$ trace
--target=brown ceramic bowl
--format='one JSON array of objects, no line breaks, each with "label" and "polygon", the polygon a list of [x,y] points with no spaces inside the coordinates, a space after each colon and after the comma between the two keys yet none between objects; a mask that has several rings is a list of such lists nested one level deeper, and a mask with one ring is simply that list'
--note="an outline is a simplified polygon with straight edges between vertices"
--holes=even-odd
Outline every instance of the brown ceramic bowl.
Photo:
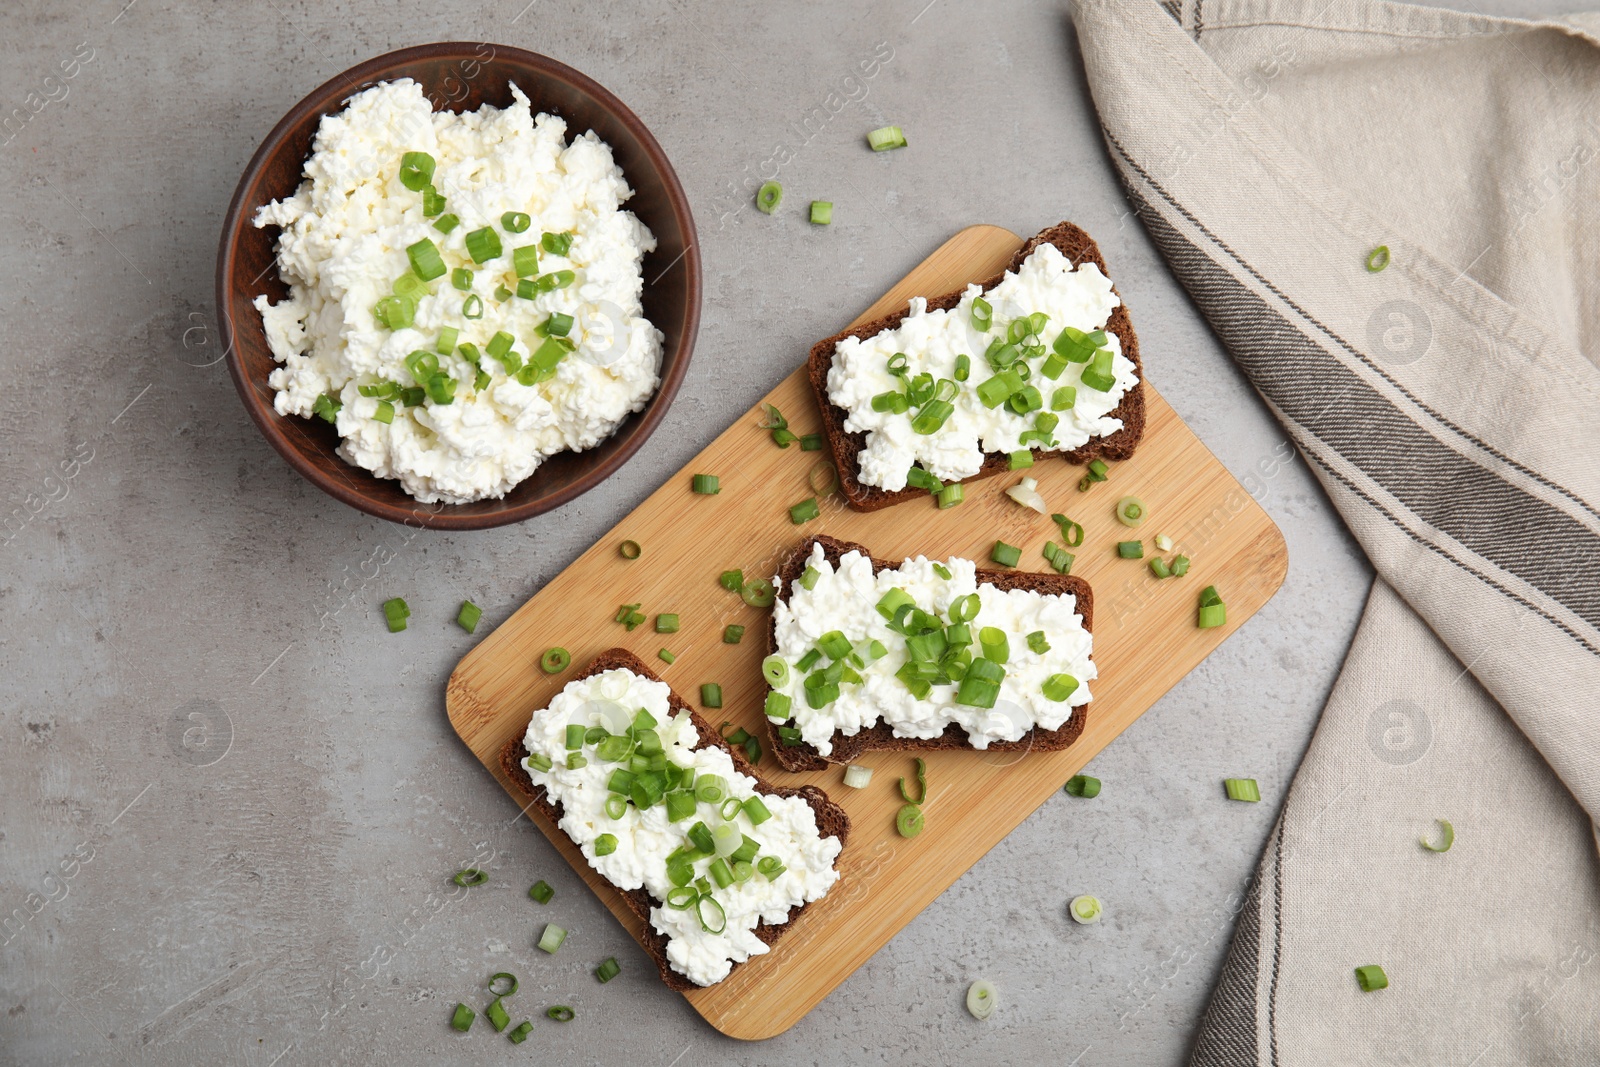
[{"label": "brown ceramic bowl", "polygon": [[[481,529],[520,521],[566,503],[615,473],[643,444],[663,418],[687,371],[698,327],[701,297],[701,255],[687,198],[662,148],[630,109],[591,78],[542,55],[501,45],[443,42],[401,50],[366,61],[318,87],[277,124],[250,161],[232,199],[221,238],[217,270],[217,312],[229,367],[246,409],[268,442],[306,479],[348,505],[388,520],[445,529]],[[554,455],[504,498],[461,505],[423,505],[404,492],[396,480],[378,478],[338,457],[335,428],[321,420],[277,415],[267,376],[275,366],[253,298],[264,293],[275,302],[288,294],[274,267],[275,227],[257,229],[251,222],[259,206],[295,193],[321,117],[341,110],[349,96],[374,84],[406,77],[418,82],[438,110],[474,110],[485,102],[504,107],[512,102],[509,84],[514,81],[530,99],[535,113],[550,112],[567,119],[569,137],[591,129],[609,144],[635,195],[626,205],[652,230],[659,247],[644,259],[644,314],[665,336],[660,386],[645,408],[629,417],[610,438],[588,451]]]}]

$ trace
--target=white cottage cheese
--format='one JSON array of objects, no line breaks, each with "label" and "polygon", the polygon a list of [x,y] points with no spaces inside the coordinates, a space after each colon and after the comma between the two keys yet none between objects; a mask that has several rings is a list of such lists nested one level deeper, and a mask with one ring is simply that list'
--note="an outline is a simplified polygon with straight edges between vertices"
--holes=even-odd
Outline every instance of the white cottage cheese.
[{"label": "white cottage cheese", "polygon": [[[795,579],[787,597],[774,604],[778,652],[790,666],[787,683],[777,690],[789,697],[791,712],[802,739],[827,757],[835,731],[850,736],[883,720],[898,738],[937,738],[951,722],[963,727],[973,747],[985,750],[993,741],[1016,741],[1034,727],[1056,730],[1070,718],[1073,708],[1088,703],[1096,668],[1090,658],[1093,643],[1071,594],[1047,595],[1025,590],[1004,591],[977,581],[974,562],[954,557],[943,564],[951,576],[943,579],[923,556],[874,574],[870,558],[854,550],[842,555],[836,571],[817,544],[808,562],[819,574],[810,591]],[[896,586],[911,596],[919,608],[947,617],[952,602],[976,591],[981,607],[971,625],[976,655],[978,629],[991,626],[1006,632],[1009,652],[998,700],[992,709],[957,704],[955,684],[935,685],[920,699],[895,674],[907,661],[905,637],[891,629],[876,604]],[[841,685],[839,698],[816,710],[807,705],[803,672],[793,666],[829,631],[840,630],[858,650],[875,639],[884,645],[888,654],[860,669],[861,683]],[[1054,702],[1043,694],[1043,683],[1054,674],[1069,674],[1080,683],[1067,700]],[[1028,646],[1027,634],[1043,630],[1050,647],[1038,654]]]},{"label": "white cottage cheese", "polygon": [[[845,431],[866,433],[866,447],[859,455],[859,481],[891,492],[905,488],[909,469],[917,463],[943,481],[959,481],[977,473],[987,452],[1013,452],[1024,447],[1018,437],[1033,426],[1033,416],[1020,416],[1004,406],[989,409],[977,398],[976,387],[994,375],[984,356],[992,337],[1003,335],[1012,320],[1041,311],[1049,317],[1045,337],[1053,340],[1065,326],[1088,332],[1103,328],[1120,302],[1109,281],[1093,263],[1074,268],[1055,246],[1045,243],[987,293],[971,284],[955,309],[928,311],[924,297],[912,298],[909,315],[899,326],[863,340],[851,337],[838,342],[827,381],[830,400],[846,412]],[[1073,407],[1054,412],[1059,418],[1052,450],[1069,451],[1122,428],[1121,420],[1109,415],[1138,380],[1135,365],[1121,353],[1119,339],[1112,333],[1105,346],[1113,351],[1113,387],[1105,393],[1082,385],[1083,363],[1073,363],[1054,381],[1039,376],[1040,359],[1033,359],[1031,383],[1043,391],[1047,412],[1053,391],[1066,385],[1077,389]],[[915,434],[911,414],[873,411],[871,398],[896,388],[899,380],[887,369],[890,357],[904,352],[909,376],[927,372],[935,379],[953,379],[959,355],[970,357],[971,373],[953,402],[955,410],[935,434]],[[982,295],[992,306],[992,330],[983,333],[971,327],[972,301]]]},{"label": "white cottage cheese", "polygon": [[[700,738],[688,712],[672,715],[667,684],[615,669],[569,683],[545,710],[534,713],[524,743],[529,754],[542,753],[553,762],[547,773],[529,767],[530,778],[564,809],[559,826],[581,849],[592,867],[622,891],[644,888],[657,903],[674,887],[667,877],[666,857],[685,843],[686,830],[698,820],[712,827],[722,820],[710,804],[700,803],[695,814],[675,823],[668,821],[665,806],[659,803],[642,812],[630,805],[619,821],[603,812],[609,776],[617,766],[595,758],[591,749],[586,767],[567,769],[566,725],[600,726],[607,707],[630,716],[642,707],[656,719],[667,758],[678,767],[695,767],[697,774],[718,774],[730,783],[730,795],[742,799],[756,795],[756,780],[735,770],[731,758],[719,747],[694,748]],[[787,869],[771,882],[763,874],[712,892],[727,916],[723,934],[704,931],[695,911],[655,906],[650,913],[651,926],[668,938],[668,965],[702,987],[725,979],[733,964],[770,951],[754,931],[759,923],[784,924],[791,908],[822,897],[839,878],[834,865],[842,847],[838,837],[820,835],[813,809],[803,798],[761,795],[772,817],[754,826],[742,812],[734,820],[742,832],[761,843],[760,856],[776,856]],[[603,833],[617,837],[616,851],[597,856],[594,841]],[[704,875],[710,859],[695,863],[696,876]]]},{"label": "white cottage cheese", "polygon": [[[280,366],[270,376],[279,415],[311,416],[318,395],[328,394],[343,404],[336,417],[342,457],[380,477],[397,479],[418,501],[456,503],[502,497],[555,452],[587,449],[606,439],[629,414],[642,408],[658,384],[663,335],[641,314],[642,256],[656,247],[651,231],[619,205],[633,195],[608,146],[590,131],[565,144],[565,121],[546,114],[533,117],[527,97],[513,84],[514,105],[463,113],[433,112],[419,85],[406,78],[353,95],[343,112],[323,118],[297,194],[261,208],[254,224],[281,226],[276,261],[291,296],[276,305],[257,297],[269,344]],[[440,356],[441,369],[457,381],[454,401],[406,407],[396,400],[392,424],[376,421],[380,400],[359,395],[358,386],[384,381],[414,386],[404,358],[414,350],[434,351],[442,328],[451,327],[481,351],[498,330],[515,336],[515,351],[525,358],[543,340],[533,333],[554,311],[574,317],[570,338],[577,345],[547,381],[523,385],[488,355],[479,364],[492,378],[481,390],[474,385],[478,369],[458,355]],[[471,293],[483,301],[483,317],[469,321],[462,313],[468,292],[453,287],[449,270],[417,301],[413,325],[391,331],[377,321],[372,309],[410,268],[406,248],[425,237],[438,245],[447,268],[473,267]],[[539,242],[543,232],[574,234],[567,255],[542,254],[538,272],[574,271],[574,284],[529,298],[495,299],[499,285],[516,290],[512,248]],[[437,160],[432,182],[460,223],[446,235],[423,212],[423,194],[405,187],[398,176],[403,155],[425,151]],[[486,225],[500,236],[503,253],[480,267],[467,254],[465,235]],[[505,212],[526,212],[532,224],[520,235],[501,228]]]}]

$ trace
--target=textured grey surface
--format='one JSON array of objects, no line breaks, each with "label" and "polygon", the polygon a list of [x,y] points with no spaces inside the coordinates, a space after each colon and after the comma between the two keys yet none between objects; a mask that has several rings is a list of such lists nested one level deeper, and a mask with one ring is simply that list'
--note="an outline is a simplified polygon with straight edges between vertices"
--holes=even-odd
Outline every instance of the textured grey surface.
[{"label": "textured grey surface", "polygon": [[[1056,5],[885,4],[600,6],[551,0],[389,5],[276,0],[250,5],[94,0],[80,5],[8,4],[0,17],[0,110],[30,116],[0,133],[6,180],[0,217],[0,487],[10,519],[0,545],[0,1063],[287,1064],[371,1061],[689,1063],[977,1062],[1172,1063],[1181,1060],[1228,941],[1232,914],[1352,632],[1371,573],[1312,479],[1177,287],[1128,210],[1104,157],[1065,12]],[[444,679],[473,641],[450,622],[466,595],[496,624],[803,358],[804,353],[961,226],[982,220],[1028,233],[1065,217],[1095,233],[1138,327],[1151,377],[1201,437],[1262,501],[1289,540],[1290,578],[1274,601],[1095,761],[1099,799],[1053,798],[788,1034],[756,1047],[722,1038],[658,982],[623,932],[455,738],[442,713]],[[546,52],[597,77],[639,112],[673,158],[699,219],[707,268],[704,324],[688,382],[651,445],[616,477],[565,509],[513,528],[474,534],[416,533],[359,515],[312,490],[269,450],[246,419],[217,353],[211,299],[215,239],[232,186],[259,139],[307,90],[356,61],[397,47],[439,39],[490,40]],[[482,1005],[481,980],[498,969],[522,974],[521,1011],[571,1003],[577,1022],[544,1023],[520,1050],[480,1025],[463,1038],[445,1023],[456,1000]],[[793,208],[769,219],[750,208],[740,183],[785,144],[794,158],[780,170]],[[1000,987],[1001,1010],[983,1025],[962,1010],[965,986],[981,975]],[[1065,920],[1065,901],[1083,891],[1107,902],[1106,922],[1081,928]],[[862,134],[887,120],[906,127],[912,148],[874,156]],[[1257,776],[1266,804],[1226,803],[1219,778]],[[794,131],[834,91],[859,97],[810,134]],[[394,594],[411,602],[411,629],[388,635],[378,604]],[[861,92],[843,79],[878,46],[894,53]],[[491,884],[465,895],[446,880],[468,862],[493,871]],[[557,958],[532,946],[546,919],[573,931]],[[811,228],[797,206],[814,197],[836,201],[834,225]],[[602,989],[589,970],[614,953],[625,973]],[[558,890],[544,909],[523,894],[541,876]]]}]

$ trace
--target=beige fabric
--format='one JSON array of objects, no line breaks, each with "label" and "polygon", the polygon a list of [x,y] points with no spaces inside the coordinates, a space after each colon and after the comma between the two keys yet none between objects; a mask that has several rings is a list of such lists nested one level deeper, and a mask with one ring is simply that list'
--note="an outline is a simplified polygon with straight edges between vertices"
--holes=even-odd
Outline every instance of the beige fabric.
[{"label": "beige fabric", "polygon": [[[1357,0],[1079,0],[1074,12],[1085,66],[1112,157],[1149,232],[1224,342],[1294,437],[1380,574],[1358,635],[1275,830],[1194,1051],[1197,1064],[1600,1064],[1600,888],[1591,820],[1600,813],[1600,369],[1600,112],[1600,19],[1592,15],[1535,23]],[[1457,846],[1440,856],[1419,847],[1437,817],[1455,822]],[[1361,994],[1352,968],[1375,962],[1387,970],[1390,988]],[[1387,270],[1370,274],[1362,264],[1380,243],[1393,254]]]}]

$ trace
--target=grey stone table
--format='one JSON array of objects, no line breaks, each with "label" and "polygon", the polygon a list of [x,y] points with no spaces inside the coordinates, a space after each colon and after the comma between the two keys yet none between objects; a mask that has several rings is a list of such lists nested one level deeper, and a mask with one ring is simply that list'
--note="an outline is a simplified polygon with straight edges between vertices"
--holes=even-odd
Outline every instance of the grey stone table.
[{"label": "grey stone table", "polygon": [[[948,0],[859,5],[584,4],[555,0],[393,4],[89,0],[83,4],[9,3],[0,14],[0,156],[6,174],[0,218],[0,515],[0,1063],[271,1064],[389,1061],[677,1064],[891,1062],[1175,1063],[1181,1060],[1228,941],[1233,913],[1351,635],[1371,572],[1311,477],[1153,251],[1107,166],[1065,9],[1051,2],[981,8]],[[1106,788],[1096,801],[1053,798],[789,1033],[754,1047],[723,1038],[656,980],[624,933],[451,733],[441,699],[448,672],[473,641],[450,621],[465,596],[497,624],[802,359],[810,340],[834,330],[959,227],[982,220],[1028,233],[1066,217],[1096,234],[1137,324],[1152,380],[1285,531],[1292,567],[1280,595],[1092,764]],[[306,91],[359,59],[438,39],[490,40],[546,52],[597,77],[638,111],[674,159],[701,226],[707,284],[704,323],[687,384],[648,448],[605,485],[559,511],[512,528],[472,534],[414,533],[349,510],[304,484],[256,435],[219,360],[211,295],[216,235],[236,178],[261,137]],[[464,1038],[447,1028],[450,1009],[499,969],[523,975],[523,1011],[566,1002],[579,1016],[514,1047],[481,1024]],[[790,197],[835,201],[832,227],[753,211],[743,185],[779,148]],[[981,1025],[962,1010],[965,986],[982,975],[1000,988],[1001,1010]],[[864,131],[889,121],[906,128],[912,148],[879,156],[864,149]],[[1083,891],[1106,901],[1106,921],[1082,928],[1066,920],[1066,900]],[[1265,804],[1226,803],[1218,785],[1227,774],[1259,778]],[[532,943],[547,917],[572,929],[566,949],[547,958]],[[395,594],[411,602],[411,629],[390,636],[378,605]],[[488,887],[454,894],[447,877],[470,861],[493,871]],[[844,79],[874,49],[890,58],[864,83]],[[614,953],[625,973],[603,988],[589,970]],[[558,895],[542,910],[524,892],[542,876]]]}]

